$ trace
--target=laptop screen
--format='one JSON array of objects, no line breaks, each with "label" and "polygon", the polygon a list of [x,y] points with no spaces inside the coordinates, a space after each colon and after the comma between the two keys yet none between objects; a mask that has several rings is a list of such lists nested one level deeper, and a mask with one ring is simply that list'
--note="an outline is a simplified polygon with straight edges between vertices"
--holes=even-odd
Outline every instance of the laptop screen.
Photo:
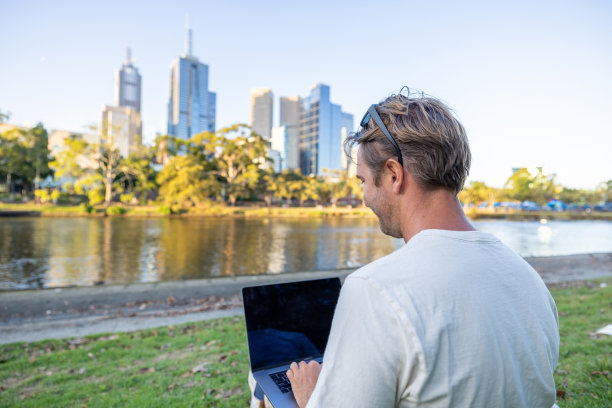
[{"label": "laptop screen", "polygon": [[323,356],[341,286],[338,278],[314,280],[243,288],[243,298],[248,341],[252,370],[261,369],[294,361]]}]

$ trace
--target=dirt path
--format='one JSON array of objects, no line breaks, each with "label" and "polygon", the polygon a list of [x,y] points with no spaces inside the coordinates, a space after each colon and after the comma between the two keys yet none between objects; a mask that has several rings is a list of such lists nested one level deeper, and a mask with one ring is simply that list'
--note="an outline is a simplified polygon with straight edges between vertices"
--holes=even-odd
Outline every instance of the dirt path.
[{"label": "dirt path", "polygon": [[[100,333],[129,331],[242,314],[240,291],[242,287],[273,282],[290,281],[337,276],[343,278],[354,269],[341,270],[293,273],[289,274],[222,278],[98,287],[51,289],[0,293],[0,344],[22,341],[28,342],[51,338],[76,337]],[[525,258],[549,285],[595,278],[612,275],[612,253]]]}]

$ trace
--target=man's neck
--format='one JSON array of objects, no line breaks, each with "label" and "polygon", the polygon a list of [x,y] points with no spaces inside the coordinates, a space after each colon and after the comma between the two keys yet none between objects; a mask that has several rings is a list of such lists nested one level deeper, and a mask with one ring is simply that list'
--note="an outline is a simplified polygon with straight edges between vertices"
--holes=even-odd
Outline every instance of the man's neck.
[{"label": "man's neck", "polygon": [[407,242],[415,235],[421,231],[428,229],[436,229],[456,231],[471,231],[475,230],[465,215],[456,196],[449,191],[444,189],[438,189],[431,191],[427,191],[419,190],[410,200],[406,200],[406,205],[402,212],[402,218],[401,222],[404,241]]}]

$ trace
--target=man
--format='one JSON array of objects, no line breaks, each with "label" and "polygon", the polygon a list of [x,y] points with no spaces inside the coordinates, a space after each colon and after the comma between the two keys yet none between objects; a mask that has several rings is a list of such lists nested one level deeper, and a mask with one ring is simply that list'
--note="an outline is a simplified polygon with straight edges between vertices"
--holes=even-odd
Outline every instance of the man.
[{"label": "man", "polygon": [[378,216],[382,232],[393,237],[402,237],[407,244],[395,252],[368,265],[348,276],[341,291],[322,365],[315,362],[292,364],[287,374],[299,407],[553,407],[555,402],[554,370],[558,360],[558,323],[555,303],[540,277],[526,262],[492,235],[476,231],[462,211],[457,195],[464,185],[470,167],[471,155],[465,129],[442,102],[432,97],[411,97],[399,93],[370,108],[361,123],[361,130],[347,139],[347,153],[357,144],[357,178],[363,182],[365,204]]}]

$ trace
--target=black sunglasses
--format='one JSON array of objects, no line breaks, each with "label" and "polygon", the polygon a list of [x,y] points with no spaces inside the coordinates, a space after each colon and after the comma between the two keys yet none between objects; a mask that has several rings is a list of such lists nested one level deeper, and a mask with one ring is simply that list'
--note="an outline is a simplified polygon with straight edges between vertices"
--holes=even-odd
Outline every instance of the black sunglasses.
[{"label": "black sunglasses", "polygon": [[363,128],[369,122],[370,118],[372,118],[381,131],[382,131],[395,148],[398,160],[398,161],[403,168],[403,160],[401,152],[399,146],[393,138],[384,124],[378,113],[376,109],[376,105],[374,104],[370,106],[360,122],[360,126]]}]

